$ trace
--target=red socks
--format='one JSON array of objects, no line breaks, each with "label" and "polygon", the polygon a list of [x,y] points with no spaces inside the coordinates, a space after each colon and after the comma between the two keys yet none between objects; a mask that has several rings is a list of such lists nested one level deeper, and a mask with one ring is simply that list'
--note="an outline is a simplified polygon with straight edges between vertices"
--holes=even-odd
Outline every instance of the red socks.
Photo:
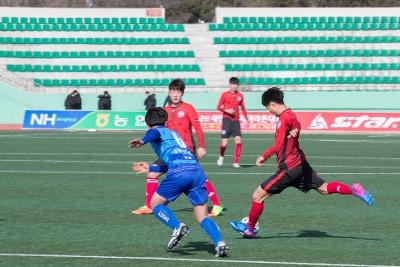
[{"label": "red socks", "polygon": [[251,209],[249,213],[249,221],[248,226],[250,230],[253,230],[259,218],[263,211],[264,206],[264,202],[260,203],[254,202],[253,200],[252,204]]},{"label": "red socks", "polygon": [[207,179],[206,182],[206,188],[208,192],[208,196],[210,199],[214,207],[215,206],[220,206],[220,204],[219,199],[213,186],[211,182]]},{"label": "red socks", "polygon": [[151,207],[150,204],[152,198],[158,186],[158,182],[157,178],[151,178],[149,177],[145,180],[147,181],[146,186],[146,206],[150,208]]},{"label": "red socks", "polygon": [[223,157],[224,157],[224,152],[225,154],[226,147],[223,147],[221,144],[220,147],[220,156]]},{"label": "red socks", "polygon": [[242,145],[243,144],[239,143],[237,145],[236,143],[235,150],[234,163],[239,163],[240,158],[242,149]]},{"label": "red socks", "polygon": [[352,191],[348,185],[339,182],[333,181],[335,182],[329,182],[327,185],[327,190],[328,194],[332,194],[336,193],[341,194],[352,194]]}]

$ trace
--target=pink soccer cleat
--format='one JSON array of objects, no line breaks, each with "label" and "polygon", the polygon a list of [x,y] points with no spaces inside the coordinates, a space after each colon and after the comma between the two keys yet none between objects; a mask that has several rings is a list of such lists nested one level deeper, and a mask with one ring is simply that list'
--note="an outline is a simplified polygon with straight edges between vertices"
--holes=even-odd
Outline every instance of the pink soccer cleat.
[{"label": "pink soccer cleat", "polygon": [[374,204],[374,199],[370,193],[363,188],[360,184],[356,183],[355,183],[351,186],[352,194],[360,199],[368,205],[371,206]]}]

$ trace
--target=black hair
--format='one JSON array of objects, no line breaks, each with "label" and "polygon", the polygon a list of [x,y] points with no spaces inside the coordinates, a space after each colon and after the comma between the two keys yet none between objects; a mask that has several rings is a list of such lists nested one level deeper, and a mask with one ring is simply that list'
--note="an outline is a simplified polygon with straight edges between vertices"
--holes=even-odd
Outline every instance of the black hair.
[{"label": "black hair", "polygon": [[167,121],[168,117],[168,114],[163,108],[159,107],[153,107],[155,108],[150,108],[147,112],[145,116],[145,121],[148,126],[151,127],[159,125],[165,125]]},{"label": "black hair", "polygon": [[231,84],[235,84],[239,85],[240,83],[238,78],[236,77],[232,77],[229,79],[229,83]]},{"label": "black hair", "polygon": [[284,95],[283,91],[279,90],[281,89],[277,87],[274,87],[270,88],[262,94],[262,104],[263,106],[267,106],[270,102],[274,102],[280,104],[284,104],[283,97],[284,99]]},{"label": "black hair", "polygon": [[182,91],[180,92],[184,93],[185,87],[185,82],[181,79],[177,78],[179,79],[175,79],[169,83],[169,90],[173,90]]}]

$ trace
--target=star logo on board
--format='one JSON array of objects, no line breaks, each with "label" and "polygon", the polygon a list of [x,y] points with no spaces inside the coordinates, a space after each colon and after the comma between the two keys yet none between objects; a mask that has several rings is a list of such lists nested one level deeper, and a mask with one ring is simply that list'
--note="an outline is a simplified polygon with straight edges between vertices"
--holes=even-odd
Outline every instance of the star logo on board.
[{"label": "star logo on board", "polygon": [[328,126],[326,120],[320,115],[322,114],[318,114],[312,121],[309,126],[308,129],[317,129],[315,130],[322,129],[328,129]]}]

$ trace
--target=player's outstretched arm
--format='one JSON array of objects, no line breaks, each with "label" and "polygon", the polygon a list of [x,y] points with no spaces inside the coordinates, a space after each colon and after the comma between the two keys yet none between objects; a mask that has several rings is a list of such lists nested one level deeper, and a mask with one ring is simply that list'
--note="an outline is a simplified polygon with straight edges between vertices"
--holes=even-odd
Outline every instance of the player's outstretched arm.
[{"label": "player's outstretched arm", "polygon": [[144,144],[143,140],[139,139],[134,139],[128,142],[129,149],[130,148],[138,148],[144,145]]},{"label": "player's outstretched arm", "polygon": [[203,147],[199,147],[197,150],[197,154],[198,158],[201,158],[205,156],[206,154],[206,149]]},{"label": "player's outstretched arm", "polygon": [[275,145],[270,146],[272,147],[267,148],[261,156],[256,160],[256,165],[259,166],[263,166],[265,161],[274,154],[276,154],[276,149]]},{"label": "player's outstretched arm", "polygon": [[145,173],[147,173],[149,170],[149,164],[145,162],[135,162],[137,163],[133,163],[132,168],[133,171],[138,174]]},{"label": "player's outstretched arm", "polygon": [[266,161],[266,158],[262,156],[260,156],[256,161],[256,165],[259,166],[263,166],[265,161]]},{"label": "player's outstretched arm", "polygon": [[288,135],[287,138],[291,138],[291,137],[295,138],[298,134],[299,133],[299,129],[295,128],[296,129],[291,130]]}]

